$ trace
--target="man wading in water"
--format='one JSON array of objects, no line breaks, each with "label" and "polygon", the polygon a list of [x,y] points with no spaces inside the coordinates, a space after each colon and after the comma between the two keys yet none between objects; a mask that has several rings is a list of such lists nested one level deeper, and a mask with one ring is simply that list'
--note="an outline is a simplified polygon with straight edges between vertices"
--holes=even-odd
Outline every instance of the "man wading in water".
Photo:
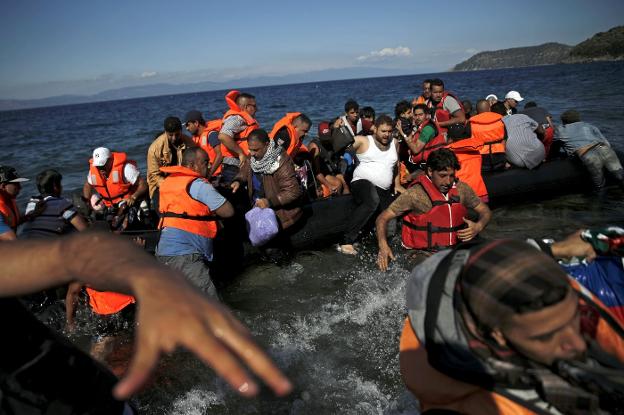
[{"label": "man wading in water", "polygon": [[394,181],[395,169],[398,159],[398,142],[391,137],[394,126],[393,119],[386,115],[380,115],[375,122],[375,131],[373,135],[365,136],[356,136],[352,147],[356,151],[359,163],[355,170],[351,184],[351,190],[355,207],[352,213],[347,231],[344,236],[342,244],[338,246],[338,252],[356,256],[357,252],[353,245],[361,231],[375,212],[380,209],[384,209],[391,203],[392,185]]}]

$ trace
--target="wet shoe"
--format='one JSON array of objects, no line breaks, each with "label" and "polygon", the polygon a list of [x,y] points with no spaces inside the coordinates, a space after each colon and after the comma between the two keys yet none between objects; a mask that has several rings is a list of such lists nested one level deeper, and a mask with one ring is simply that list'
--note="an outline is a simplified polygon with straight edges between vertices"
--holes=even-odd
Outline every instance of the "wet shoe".
[{"label": "wet shoe", "polygon": [[346,255],[350,255],[354,256],[358,254],[358,252],[354,247],[353,245],[347,244],[345,245],[338,245],[336,246],[336,250],[341,253]]}]

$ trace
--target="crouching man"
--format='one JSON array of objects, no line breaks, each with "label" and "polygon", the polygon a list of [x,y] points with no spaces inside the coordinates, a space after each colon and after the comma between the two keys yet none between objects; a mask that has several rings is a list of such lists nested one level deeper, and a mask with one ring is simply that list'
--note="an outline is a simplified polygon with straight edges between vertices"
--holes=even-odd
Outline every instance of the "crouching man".
[{"label": "crouching man", "polygon": [[423,413],[502,414],[619,413],[624,397],[624,382],[621,375],[624,369],[624,329],[600,301],[563,271],[554,260],[527,243],[507,240],[499,240],[475,246],[469,250],[447,250],[437,253],[415,268],[407,287],[408,317],[404,326],[400,346],[400,364],[403,380],[419,400]]}]

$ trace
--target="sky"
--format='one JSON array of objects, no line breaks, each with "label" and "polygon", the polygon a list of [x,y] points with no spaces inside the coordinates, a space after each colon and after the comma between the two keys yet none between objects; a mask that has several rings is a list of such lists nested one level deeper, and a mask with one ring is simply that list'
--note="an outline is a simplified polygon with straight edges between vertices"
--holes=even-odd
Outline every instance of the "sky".
[{"label": "sky", "polygon": [[303,2],[286,1],[130,0],[3,0],[0,22],[0,99],[32,99],[65,94],[91,95],[109,89],[158,83],[176,84],[209,81],[221,82],[236,79],[269,75],[275,76],[329,69],[367,67],[397,69],[406,74],[430,73],[444,71],[480,51],[535,45],[552,41],[574,45],[598,32],[624,24],[624,0],[586,0],[454,1],[328,1],[322,0]]}]

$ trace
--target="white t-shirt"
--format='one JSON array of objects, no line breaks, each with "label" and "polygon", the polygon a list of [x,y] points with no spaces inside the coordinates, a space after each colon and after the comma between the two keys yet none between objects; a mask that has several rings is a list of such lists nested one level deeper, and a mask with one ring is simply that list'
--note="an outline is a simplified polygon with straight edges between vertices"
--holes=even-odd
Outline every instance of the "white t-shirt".
[{"label": "white t-shirt", "polygon": [[[136,166],[131,163],[126,163],[124,167],[124,182],[134,185],[140,176],[140,172]],[[90,185],[93,185],[90,173],[88,174],[87,181]]]},{"label": "white t-shirt", "polygon": [[367,180],[376,186],[385,190],[389,189],[392,184],[394,170],[398,157],[394,139],[390,141],[388,149],[384,151],[380,150],[375,143],[373,136],[368,135],[369,148],[363,153],[358,153],[357,156],[359,163],[354,172],[352,182],[359,180]]}]

